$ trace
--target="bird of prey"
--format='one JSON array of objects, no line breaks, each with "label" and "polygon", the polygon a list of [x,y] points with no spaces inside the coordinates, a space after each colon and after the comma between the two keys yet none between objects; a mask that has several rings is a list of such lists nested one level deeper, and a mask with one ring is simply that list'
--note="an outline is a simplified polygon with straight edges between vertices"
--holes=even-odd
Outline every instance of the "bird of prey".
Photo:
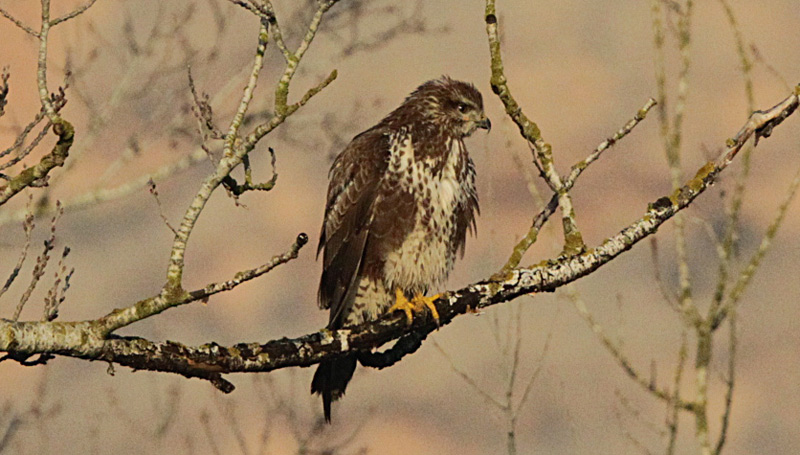
[{"label": "bird of prey", "polygon": [[[412,322],[412,313],[422,313],[427,308],[438,323],[438,314],[433,303],[438,296],[426,297],[428,291],[443,285],[453,267],[456,254],[463,255],[467,231],[474,230],[478,201],[475,185],[475,169],[462,140],[479,128],[490,129],[491,123],[484,113],[481,94],[473,85],[444,76],[424,83],[411,93],[400,106],[371,128],[356,136],[334,161],[329,173],[330,181],[324,218],[317,254],[323,253],[323,269],[318,294],[319,307],[330,310],[328,329],[332,330],[376,319],[391,311],[402,310]],[[342,396],[356,366],[357,353],[349,353],[343,356],[322,361],[313,378],[310,392],[322,395],[325,419],[330,423],[331,403]]]}]

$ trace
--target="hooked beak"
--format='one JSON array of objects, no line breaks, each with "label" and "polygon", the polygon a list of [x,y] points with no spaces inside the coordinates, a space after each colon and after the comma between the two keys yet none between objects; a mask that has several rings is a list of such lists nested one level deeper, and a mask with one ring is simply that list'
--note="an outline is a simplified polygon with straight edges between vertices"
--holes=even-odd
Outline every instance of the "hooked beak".
[{"label": "hooked beak", "polygon": [[481,119],[476,122],[477,126],[480,128],[486,129],[488,133],[491,129],[491,122],[488,117],[482,114]]}]

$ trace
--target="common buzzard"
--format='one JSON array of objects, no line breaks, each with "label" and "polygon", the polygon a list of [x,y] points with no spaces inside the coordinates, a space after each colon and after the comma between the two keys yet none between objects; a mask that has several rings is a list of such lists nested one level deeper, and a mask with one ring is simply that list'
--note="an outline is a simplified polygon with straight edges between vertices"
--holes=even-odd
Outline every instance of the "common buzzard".
[{"label": "common buzzard", "polygon": [[[474,230],[478,201],[475,185],[475,169],[462,140],[479,128],[490,129],[491,123],[484,113],[481,94],[473,85],[444,76],[423,84],[410,94],[401,105],[373,127],[356,136],[335,160],[329,173],[330,181],[324,218],[317,254],[323,253],[323,270],[318,293],[319,307],[331,310],[328,327],[332,330],[376,319],[390,311],[403,310],[411,322],[412,312],[421,312],[427,307],[434,318],[439,320],[433,301],[439,296],[425,297],[426,292],[442,285],[452,269],[457,252],[463,255],[467,230]],[[322,361],[313,378],[311,391],[322,396],[325,419],[330,423],[331,403],[342,396],[356,366],[356,353]]]}]

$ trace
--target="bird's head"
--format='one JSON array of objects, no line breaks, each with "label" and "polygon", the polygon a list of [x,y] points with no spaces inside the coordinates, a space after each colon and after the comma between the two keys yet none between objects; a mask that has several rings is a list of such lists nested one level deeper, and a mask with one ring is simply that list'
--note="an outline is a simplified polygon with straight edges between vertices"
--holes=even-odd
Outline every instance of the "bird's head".
[{"label": "bird's head", "polygon": [[478,128],[491,130],[491,122],[485,114],[483,108],[482,95],[472,84],[452,79],[447,76],[427,82],[419,87],[409,98],[417,98],[423,101],[425,118],[449,130],[451,134],[463,137],[471,135]]}]

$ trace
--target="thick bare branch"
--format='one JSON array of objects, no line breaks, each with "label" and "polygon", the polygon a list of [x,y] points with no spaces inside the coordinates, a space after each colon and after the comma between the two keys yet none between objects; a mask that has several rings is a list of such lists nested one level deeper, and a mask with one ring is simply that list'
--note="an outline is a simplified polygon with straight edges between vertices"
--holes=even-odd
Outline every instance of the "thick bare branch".
[{"label": "thick bare branch", "polygon": [[274,258],[269,264],[237,275],[234,279],[181,295],[167,305],[159,301],[164,295],[142,301],[131,307],[116,311],[96,321],[68,322],[26,322],[0,321],[0,351],[12,352],[15,359],[23,359],[36,354],[57,354],[93,360],[102,360],[140,369],[171,372],[209,380],[222,390],[230,390],[231,386],[220,375],[225,373],[267,371],[294,366],[310,366],[326,358],[355,350],[367,351],[412,332],[421,339],[431,332],[450,323],[457,316],[532,293],[550,292],[591,273],[631,248],[639,241],[654,233],[661,225],[687,206],[710,186],[751,136],[766,137],[778,123],[797,109],[800,90],[797,86],[795,93],[771,109],[754,113],[717,160],[701,167],[695,176],[668,197],[662,197],[650,205],[642,217],[599,245],[581,254],[543,262],[537,266],[509,271],[505,276],[489,279],[446,294],[435,302],[440,318],[438,325],[433,319],[418,318],[409,326],[404,315],[395,313],[375,321],[331,332],[326,330],[298,338],[273,340],[264,344],[240,344],[228,348],[212,344],[195,347],[189,347],[174,343],[154,343],[144,339],[108,337],[113,330],[140,319],[139,314],[154,314],[175,305],[203,299],[267,272],[276,265],[288,261],[306,241],[300,235],[288,254]]}]

